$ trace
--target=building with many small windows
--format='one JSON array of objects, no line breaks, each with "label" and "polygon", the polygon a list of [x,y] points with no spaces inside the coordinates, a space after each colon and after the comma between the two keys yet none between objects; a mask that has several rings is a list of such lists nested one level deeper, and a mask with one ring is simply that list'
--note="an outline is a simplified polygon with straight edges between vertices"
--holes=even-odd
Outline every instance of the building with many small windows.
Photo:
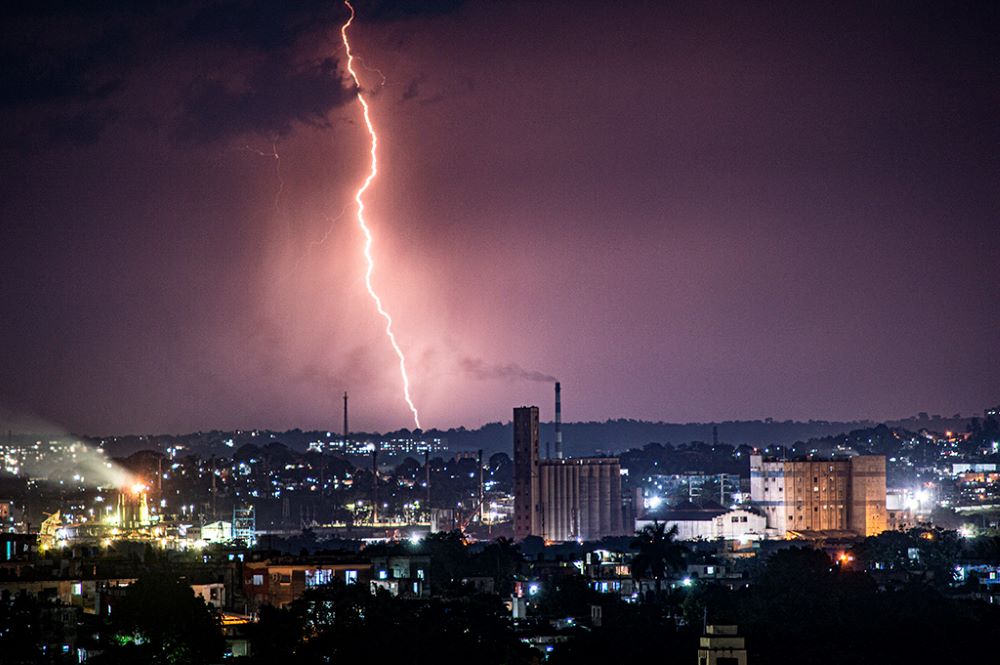
[{"label": "building with many small windows", "polygon": [[769,533],[777,537],[792,537],[801,532],[851,532],[862,537],[876,535],[887,529],[886,497],[886,469],[884,456],[860,456],[843,459],[817,460],[777,460],[753,454],[750,464],[751,486],[751,503],[765,516]]}]

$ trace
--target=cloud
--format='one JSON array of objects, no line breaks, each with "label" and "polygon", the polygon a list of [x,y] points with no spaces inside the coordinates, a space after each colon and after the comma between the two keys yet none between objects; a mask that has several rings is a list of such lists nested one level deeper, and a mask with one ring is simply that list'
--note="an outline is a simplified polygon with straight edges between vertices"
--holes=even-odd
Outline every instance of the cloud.
[{"label": "cloud", "polygon": [[422,0],[418,2],[411,0],[375,0],[367,2],[362,6],[357,6],[359,21],[382,22],[395,22],[421,18],[432,18],[457,13],[467,4],[469,0]]},{"label": "cloud", "polygon": [[228,45],[262,51],[290,48],[304,35],[341,22],[346,19],[348,13],[342,3],[329,0],[307,0],[295,2],[275,2],[271,0],[227,0],[206,5],[188,20],[181,32],[181,39],[188,41]]},{"label": "cloud", "polygon": [[557,378],[539,371],[526,369],[514,363],[498,364],[491,364],[477,358],[466,357],[459,362],[465,373],[480,380],[534,381],[532,382],[555,382]]},{"label": "cloud", "polygon": [[247,134],[258,134],[271,137],[288,135],[295,122],[323,126],[327,124],[327,115],[333,109],[353,100],[353,91],[347,88],[338,73],[337,61],[333,58],[296,65],[281,57],[271,57],[256,67],[244,84],[239,86],[217,79],[201,79],[193,82],[183,96],[181,117],[175,131],[176,137],[184,142],[209,143]]},{"label": "cloud", "polygon": [[[100,26],[68,39],[59,37],[60,23],[49,16],[6,12],[0,18],[5,24],[0,37],[0,120],[4,124],[0,134],[0,144],[11,147],[47,145],[53,143],[81,144],[92,143],[116,117],[113,101],[124,85],[123,69],[118,64],[132,57],[133,41],[128,31],[117,25]],[[33,35],[31,39],[25,39],[21,33]]]},{"label": "cloud", "polygon": [[420,86],[426,79],[426,75],[422,73],[408,82],[400,98],[404,102],[415,99],[420,93]]},{"label": "cloud", "polygon": [[[323,56],[338,46],[330,38],[348,15],[343,3],[335,0],[303,0],[288,3],[265,0],[223,0],[206,3],[149,2],[138,7],[120,0],[103,3],[74,3],[66,2],[14,3],[0,9],[0,121],[0,146],[93,144],[116,120],[147,115],[134,91],[155,86],[152,121],[168,127],[168,133],[183,143],[214,143],[250,133],[272,137],[287,135],[297,123],[325,126],[329,112],[353,99],[353,89],[339,76],[337,59]],[[412,2],[382,0],[358,6],[358,22],[389,22],[441,16],[460,10],[465,0],[435,0]],[[417,96],[417,82],[406,95]]]},{"label": "cloud", "polygon": [[48,142],[60,144],[91,145],[99,140],[105,128],[112,124],[117,118],[119,114],[115,109],[106,110],[84,111],[74,114],[55,116],[49,119],[47,138]]}]

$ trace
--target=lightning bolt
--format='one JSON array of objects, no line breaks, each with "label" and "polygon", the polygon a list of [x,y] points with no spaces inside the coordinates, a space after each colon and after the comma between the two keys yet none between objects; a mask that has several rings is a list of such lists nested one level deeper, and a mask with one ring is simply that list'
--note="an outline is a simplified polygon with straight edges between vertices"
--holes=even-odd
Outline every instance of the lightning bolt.
[{"label": "lightning bolt", "polygon": [[280,214],[280,203],[284,190],[285,185],[281,170],[281,158],[277,151],[276,142],[272,142],[272,151],[269,153],[253,147],[248,144],[244,145],[240,150],[253,153],[261,157],[273,159],[275,164],[275,173],[278,184],[277,191],[275,195],[274,206],[275,212]]},{"label": "lightning bolt", "polygon": [[375,305],[378,312],[386,322],[385,332],[399,361],[399,367],[403,385],[404,398],[412,414],[416,428],[421,429],[419,414],[411,398],[405,356],[398,343],[392,328],[393,322],[391,315],[384,308],[380,297],[372,286],[372,276],[375,266],[372,251],[373,237],[364,217],[364,195],[377,175],[377,136],[370,115],[369,105],[363,94],[358,76],[354,68],[354,59],[348,37],[348,30],[355,17],[355,10],[349,0],[343,0],[351,15],[341,28],[341,34],[347,57],[346,67],[357,89],[356,96],[363,110],[363,116],[370,139],[370,170],[354,197],[357,208],[357,221],[365,237],[364,254],[367,264],[365,275],[365,283],[367,290]]}]

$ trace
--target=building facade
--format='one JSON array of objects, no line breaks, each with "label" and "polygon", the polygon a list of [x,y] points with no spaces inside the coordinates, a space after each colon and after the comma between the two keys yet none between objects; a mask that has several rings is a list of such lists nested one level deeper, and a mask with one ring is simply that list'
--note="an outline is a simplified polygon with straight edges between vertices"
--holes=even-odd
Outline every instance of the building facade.
[{"label": "building facade", "polygon": [[730,625],[708,625],[704,634],[700,639],[698,655],[698,665],[747,665],[747,653],[744,639],[738,635],[737,627]]},{"label": "building facade", "polygon": [[678,531],[677,540],[705,540],[748,541],[760,540],[765,537],[767,528],[765,517],[756,511],[739,508],[735,509],[704,507],[697,507],[690,505],[650,513],[635,521],[636,531],[659,522],[664,524],[667,529],[677,526]]},{"label": "building facade", "polygon": [[285,607],[302,596],[306,589],[323,586],[339,579],[348,584],[368,584],[371,579],[372,563],[362,560],[326,561],[319,560],[307,563],[296,560],[282,561],[270,561],[246,562],[243,569],[243,592],[248,604],[248,610],[255,611],[267,604],[280,608]]},{"label": "building facade", "polygon": [[821,532],[850,531],[860,536],[877,535],[887,529],[885,457],[881,456],[859,456],[846,459],[824,460],[775,460],[753,455],[750,462],[751,503],[765,515],[768,529],[777,537],[786,537],[800,531]]},{"label": "building facade", "polygon": [[539,411],[537,406],[515,408],[513,417],[514,439],[513,461],[514,467],[514,493],[515,497],[514,524],[515,539],[522,540],[530,535],[537,534],[539,530],[537,497],[539,492],[538,486],[539,436]]},{"label": "building facade", "polygon": [[547,541],[596,540],[611,535],[621,535],[625,533],[622,514],[620,461],[616,458],[580,458],[558,459],[543,460],[539,464],[539,529],[537,534]]}]

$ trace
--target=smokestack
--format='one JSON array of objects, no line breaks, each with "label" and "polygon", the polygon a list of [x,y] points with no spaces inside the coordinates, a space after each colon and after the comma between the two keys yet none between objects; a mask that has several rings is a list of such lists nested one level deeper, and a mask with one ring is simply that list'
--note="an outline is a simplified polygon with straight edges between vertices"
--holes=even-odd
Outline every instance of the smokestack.
[{"label": "smokestack", "polygon": [[557,381],[555,384],[555,454],[557,459],[563,459],[562,437],[561,424],[561,384]]},{"label": "smokestack", "polygon": [[343,400],[344,404],[343,409],[343,436],[345,447],[347,443],[349,435],[348,418],[348,394],[346,390],[344,393]]},{"label": "smokestack", "polygon": [[378,523],[378,465],[377,459],[378,449],[378,441],[373,442],[372,457],[372,472],[373,476],[372,483],[372,524],[374,525]]}]

